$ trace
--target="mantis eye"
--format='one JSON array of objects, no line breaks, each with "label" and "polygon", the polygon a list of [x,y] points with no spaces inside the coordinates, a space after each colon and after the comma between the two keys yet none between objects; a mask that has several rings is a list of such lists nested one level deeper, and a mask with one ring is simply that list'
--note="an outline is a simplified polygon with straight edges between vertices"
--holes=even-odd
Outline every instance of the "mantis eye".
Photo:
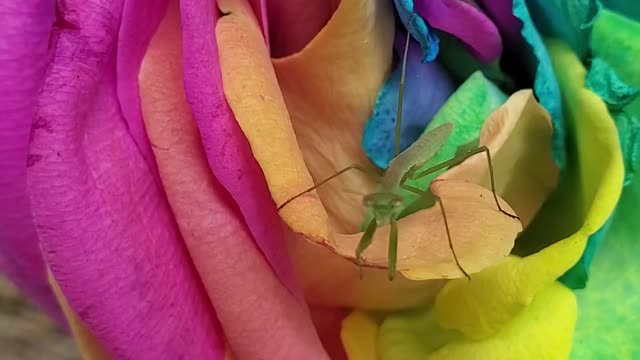
[{"label": "mantis eye", "polygon": [[370,195],[366,195],[363,199],[363,204],[365,207],[369,207],[373,206],[376,202],[375,195],[377,194],[368,194]]}]

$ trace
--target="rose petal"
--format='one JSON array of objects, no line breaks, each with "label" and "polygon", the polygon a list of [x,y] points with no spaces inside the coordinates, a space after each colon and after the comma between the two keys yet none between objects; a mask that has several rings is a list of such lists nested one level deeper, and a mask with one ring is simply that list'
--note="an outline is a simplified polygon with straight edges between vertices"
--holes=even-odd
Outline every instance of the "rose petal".
[{"label": "rose petal", "polygon": [[[544,202],[557,185],[559,170],[553,161],[551,150],[552,127],[548,113],[536,101],[531,90],[521,90],[510,97],[505,104],[492,113],[484,124],[480,138],[480,145],[488,146],[492,157],[494,175],[497,180],[497,191],[513,208],[525,228],[531,222]],[[438,179],[453,179],[469,181],[490,188],[490,175],[486,154],[477,154],[467,159],[461,164],[442,174]]]},{"label": "rose petal", "polygon": [[622,157],[617,142],[617,132],[602,100],[584,88],[585,70],[576,56],[566,44],[551,39],[548,44],[555,68],[563,70],[558,72],[570,121],[574,129],[577,157],[570,165],[557,190],[548,202],[545,209],[518,242],[520,249],[537,249],[548,241],[560,240],[533,254],[523,258],[512,257],[474,276],[473,281],[457,280],[449,282],[438,296],[436,303],[437,317],[442,326],[460,331],[470,338],[479,339],[488,337],[500,330],[523,310],[544,289],[577,262],[585,248],[587,238],[601,227],[613,210],[621,192],[623,175]]},{"label": "rose petal", "polygon": [[[268,54],[256,23],[251,14],[247,4],[241,0],[228,0],[218,3],[221,11],[228,14],[219,20],[216,27],[216,33],[225,95],[236,118],[251,146],[251,150],[263,171],[272,196],[277,204],[282,204],[290,195],[291,189],[306,188],[313,184],[304,163],[296,141]],[[317,199],[310,199],[304,204],[298,202],[289,207],[286,212],[295,225],[300,227],[307,233],[318,239],[327,237],[328,230],[323,207]],[[240,48],[239,43],[247,45]]]},{"label": "rose petal", "polygon": [[480,60],[487,63],[497,59],[500,55],[502,51],[502,41],[498,30],[493,23],[482,11],[463,1],[457,0],[415,0],[415,11],[427,21],[430,26],[448,33],[456,37],[466,44],[475,56]]},{"label": "rose petal", "polygon": [[205,0],[180,0],[180,8],[183,44],[184,78],[184,85],[188,101],[199,129],[209,165],[218,180],[230,194],[238,205],[253,237],[280,279],[296,296],[301,295],[284,248],[283,235],[280,219],[264,179],[264,175],[252,153],[248,142],[237,123],[224,97],[217,45],[214,30],[218,12],[213,2]]},{"label": "rose petal", "polygon": [[[48,47],[52,29],[51,25],[55,19],[55,4],[47,1],[30,1],[21,3],[5,2],[0,6],[0,21],[3,25],[3,35],[0,44],[0,78],[3,85],[0,91],[0,172],[0,244],[0,272],[4,273],[20,290],[57,321],[60,325],[64,324],[64,319],[47,283],[45,266],[41,255],[35,226],[33,222],[27,192],[26,169],[30,132],[36,111],[37,97],[43,82],[48,61]],[[38,126],[37,120],[33,126]]]},{"label": "rose petal", "polygon": [[305,47],[327,23],[338,6],[340,2],[339,0],[310,1],[298,0],[269,0],[268,5],[269,27],[269,32],[271,39],[271,53],[273,57],[284,57],[296,53]]},{"label": "rose petal", "polygon": [[161,188],[130,134],[116,95],[116,46],[122,3],[67,1],[68,20],[77,26],[60,34],[39,102],[37,118],[44,126],[33,133],[30,154],[33,160],[28,172],[32,208],[45,256],[52,272],[73,309],[96,337],[114,357],[144,359],[193,357],[221,358],[224,346],[217,335],[218,325],[177,229]]},{"label": "rose petal", "polygon": [[176,1],[171,3],[169,11],[152,42],[146,57],[141,75],[141,87],[146,127],[152,142],[164,188],[185,241],[223,328],[234,355],[242,359],[305,359],[326,357],[312,324],[308,311],[304,305],[299,303],[273,273],[251,237],[234,202],[211,173],[200,139],[196,124],[190,112],[183,89],[179,14]]}]

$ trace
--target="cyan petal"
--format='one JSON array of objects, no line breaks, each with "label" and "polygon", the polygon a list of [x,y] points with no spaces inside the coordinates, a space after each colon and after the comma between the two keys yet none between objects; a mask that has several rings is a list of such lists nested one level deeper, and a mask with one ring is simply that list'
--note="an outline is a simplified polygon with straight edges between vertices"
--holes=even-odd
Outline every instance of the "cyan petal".
[{"label": "cyan petal", "polygon": [[[422,64],[419,44],[412,41],[408,52],[402,121],[401,142],[401,150],[406,149],[421,135],[433,117],[454,91],[455,85],[441,65],[436,62]],[[398,62],[395,70],[380,91],[373,112],[365,127],[363,138],[363,147],[370,160],[377,166],[381,168],[387,168],[390,160],[394,157],[395,135],[395,128],[402,63]],[[404,44],[405,40],[401,40],[399,36],[396,42]],[[401,57],[404,46],[401,44],[399,51]]]},{"label": "cyan petal", "polygon": [[591,27],[600,7],[598,0],[527,0],[531,13],[533,19],[543,35],[562,39],[569,44],[582,60],[586,57],[589,46],[589,42],[591,31]]},{"label": "cyan petal", "polygon": [[435,60],[439,51],[439,40],[436,34],[429,26],[420,15],[414,11],[414,0],[394,0],[397,11],[404,26],[413,37],[419,42],[422,49],[422,62],[429,62]]},{"label": "cyan petal", "polygon": [[606,8],[614,10],[631,18],[637,21],[640,20],[640,2],[631,0],[600,0]]},{"label": "cyan petal", "polygon": [[565,167],[566,161],[565,136],[565,125],[563,114],[561,93],[548,52],[536,27],[532,20],[525,0],[514,0],[513,7],[513,14],[522,21],[523,25],[522,30],[522,35],[530,48],[527,52],[527,59],[526,63],[527,69],[531,74],[535,76],[534,87],[535,92],[540,102],[547,110],[551,116],[554,127],[554,133],[552,141],[552,147],[554,158],[557,164],[561,169]]},{"label": "cyan petal", "polygon": [[610,66],[607,62],[597,56],[592,60],[590,69],[587,75],[586,82],[587,87],[589,88],[606,102],[610,110],[618,110],[623,108],[635,100],[638,94],[638,89],[626,83],[619,77],[614,68]]}]

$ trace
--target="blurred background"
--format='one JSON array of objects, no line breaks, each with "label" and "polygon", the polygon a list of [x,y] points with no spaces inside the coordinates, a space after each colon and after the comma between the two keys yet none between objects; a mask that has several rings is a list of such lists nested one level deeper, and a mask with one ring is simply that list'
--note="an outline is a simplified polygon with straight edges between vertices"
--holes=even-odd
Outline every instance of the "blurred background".
[{"label": "blurred background", "polygon": [[74,343],[70,337],[60,330],[44,315],[23,297],[8,280],[0,276],[0,360],[75,360],[80,359]]}]

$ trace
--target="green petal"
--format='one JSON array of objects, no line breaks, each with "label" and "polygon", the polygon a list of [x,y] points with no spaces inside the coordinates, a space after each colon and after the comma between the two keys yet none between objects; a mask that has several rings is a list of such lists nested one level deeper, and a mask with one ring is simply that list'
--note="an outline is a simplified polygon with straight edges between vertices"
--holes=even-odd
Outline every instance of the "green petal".
[{"label": "green petal", "polygon": [[640,359],[640,344],[637,340],[640,328],[640,266],[636,256],[640,253],[640,242],[637,237],[640,232],[640,224],[637,213],[640,202],[640,179],[636,179],[625,190],[612,222],[612,226],[592,264],[592,273],[588,287],[576,293],[580,309],[573,348],[571,355],[571,359],[595,359],[599,360],[618,359]]}]

